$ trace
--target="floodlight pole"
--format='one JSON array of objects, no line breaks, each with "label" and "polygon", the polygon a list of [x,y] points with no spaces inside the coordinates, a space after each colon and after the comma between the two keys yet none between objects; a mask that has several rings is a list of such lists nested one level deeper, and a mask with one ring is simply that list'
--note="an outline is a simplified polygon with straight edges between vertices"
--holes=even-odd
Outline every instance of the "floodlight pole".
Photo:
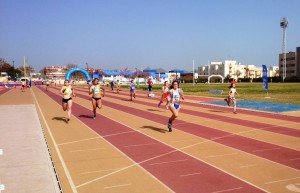
[{"label": "floodlight pole", "polygon": [[283,58],[282,62],[283,68],[283,83],[286,77],[286,29],[288,26],[288,21],[286,17],[285,17],[283,18],[282,18],[280,23],[280,27],[283,28],[283,43],[282,50]]}]

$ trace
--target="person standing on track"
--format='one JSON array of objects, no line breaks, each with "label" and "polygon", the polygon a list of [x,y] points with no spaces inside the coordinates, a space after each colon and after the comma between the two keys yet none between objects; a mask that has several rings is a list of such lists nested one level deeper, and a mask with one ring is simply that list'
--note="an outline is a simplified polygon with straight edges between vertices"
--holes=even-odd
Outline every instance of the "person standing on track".
[{"label": "person standing on track", "polygon": [[116,85],[117,93],[119,93],[120,89],[120,82],[121,81],[117,80]]},{"label": "person standing on track", "polygon": [[236,90],[235,85],[235,84],[234,82],[231,86],[230,91],[229,89],[228,95],[230,99],[230,100],[233,104],[234,106],[233,113],[236,114],[237,114],[236,110],[236,106],[237,102],[236,104],[235,94],[237,94],[239,97],[239,95]]},{"label": "person standing on track", "polygon": [[46,91],[48,91],[50,86],[49,80],[47,80],[46,83]]},{"label": "person standing on track", "polygon": [[[97,78],[96,77],[93,81],[93,85],[90,87],[89,94],[90,96],[92,93],[92,99],[93,111],[93,115],[94,113],[93,119],[96,119],[96,108],[102,109],[100,108],[102,108],[102,104],[101,97],[104,97],[105,93],[105,88],[100,85],[99,83],[99,79]],[[101,91],[102,89],[102,93],[101,95]]]},{"label": "person standing on track", "polygon": [[169,118],[168,125],[169,132],[172,132],[172,124],[174,120],[178,117],[180,108],[180,101],[181,99],[184,100],[184,96],[183,91],[177,86],[179,85],[177,80],[176,80],[172,82],[172,89],[169,90],[165,93],[170,95],[170,101],[169,108],[172,113],[172,116]]},{"label": "person standing on track", "polygon": [[61,88],[60,93],[61,94],[63,95],[62,103],[62,107],[65,112],[66,110],[68,114],[68,118],[66,120],[68,123],[70,120],[72,104],[72,96],[75,97],[75,95],[74,91],[70,85],[69,86],[69,81],[67,80],[64,81],[64,86]]},{"label": "person standing on track", "polygon": [[130,100],[133,101],[132,99],[133,98],[131,97],[136,98],[135,87],[135,85],[134,80],[131,80],[130,87]]},{"label": "person standing on track", "polygon": [[152,92],[153,86],[153,81],[151,79],[150,77],[147,83],[148,83],[148,86],[149,94],[153,94],[153,90]]},{"label": "person standing on track", "polygon": [[163,102],[164,99],[168,100],[167,101],[166,108],[167,110],[169,105],[170,99],[170,94],[166,93],[169,89],[168,86],[168,81],[165,81],[163,86],[162,89],[163,95],[162,93],[161,99],[158,105],[159,108],[160,106]]},{"label": "person standing on track", "polygon": [[26,84],[26,80],[27,79],[21,81],[21,91],[24,92],[25,90]]}]

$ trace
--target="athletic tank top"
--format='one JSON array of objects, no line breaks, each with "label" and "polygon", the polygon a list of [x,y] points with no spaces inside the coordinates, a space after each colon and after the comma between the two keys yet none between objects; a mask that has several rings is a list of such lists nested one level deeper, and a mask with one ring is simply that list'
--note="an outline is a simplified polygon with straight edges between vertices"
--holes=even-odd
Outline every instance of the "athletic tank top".
[{"label": "athletic tank top", "polygon": [[71,94],[72,94],[72,90],[71,86],[63,86],[63,93],[64,95]]},{"label": "athletic tank top", "polygon": [[135,90],[135,85],[136,84],[132,83],[130,85],[130,90],[133,90],[131,91]]},{"label": "athletic tank top", "polygon": [[234,88],[230,88],[230,93],[233,98],[235,94],[236,93],[236,89]]},{"label": "athletic tank top", "polygon": [[180,88],[179,90],[178,88],[176,92],[174,89],[171,89],[171,103],[178,103],[176,104],[180,103],[181,96],[180,92]]},{"label": "athletic tank top", "polygon": [[94,95],[101,94],[101,91],[100,86],[96,85],[97,86],[93,85],[92,86],[93,93]]},{"label": "athletic tank top", "polygon": [[163,92],[167,92],[169,89],[167,86],[163,86]]}]

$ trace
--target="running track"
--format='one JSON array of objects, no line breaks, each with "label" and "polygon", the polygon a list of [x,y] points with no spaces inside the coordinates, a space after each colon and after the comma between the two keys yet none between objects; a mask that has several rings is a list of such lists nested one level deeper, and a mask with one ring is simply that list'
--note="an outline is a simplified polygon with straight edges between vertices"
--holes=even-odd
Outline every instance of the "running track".
[{"label": "running track", "polygon": [[[156,113],[155,106],[158,101],[138,94],[138,100],[131,102],[127,101],[128,95],[123,93],[119,95],[109,92],[107,94],[103,101],[104,109],[98,110],[99,115],[96,120],[91,119],[91,110],[90,99],[85,90],[78,89],[77,96],[74,100],[73,111],[73,115],[83,123],[102,137],[151,174],[158,180],[169,188],[174,192],[216,192],[294,192],[286,187],[295,186],[293,190],[297,190],[300,174],[299,170],[300,166],[300,152],[296,149],[300,147],[299,133],[299,129],[295,128],[291,128],[252,121],[244,121],[236,118],[232,121],[228,117],[200,111],[193,107],[207,108],[205,109],[228,111],[227,109],[189,103],[184,103],[180,113],[185,116],[196,116],[205,119],[215,120],[221,125],[233,122],[237,126],[252,127],[259,130],[264,130],[274,134],[295,140],[294,148],[288,148],[258,140],[252,139],[228,132],[222,131],[222,126],[218,129],[183,120],[176,120],[175,128],[173,133],[166,132],[165,124],[170,113],[162,114]],[[257,177],[249,176],[249,181],[241,171],[231,172],[229,165],[222,167],[221,161],[210,161],[203,159],[195,153],[176,148],[172,145],[166,142],[161,140],[162,135],[175,136],[178,132],[182,132],[182,138],[189,134],[198,140],[212,141],[217,147],[229,147],[234,151],[242,152],[240,156],[252,157],[254,163],[256,159],[264,163],[257,163],[270,165],[270,167],[278,168],[283,172],[281,173],[274,169],[274,181],[259,182],[270,177],[260,175],[261,180],[257,181]],[[148,135],[129,125],[130,119],[149,123],[162,126],[152,128],[156,133],[152,135]],[[240,114],[256,115],[263,117],[273,118],[288,121],[292,124],[299,124],[299,118],[283,116],[264,113],[259,113],[243,110]],[[43,89],[39,89],[45,94],[58,103],[57,106],[61,103],[61,98],[57,93],[59,89],[51,89],[51,92],[47,92]],[[224,159],[224,163],[239,163],[235,160],[235,157],[220,157]],[[123,119],[119,118],[117,114],[128,115],[128,122],[123,123]],[[94,183],[94,181],[89,182],[75,185],[80,193],[80,187]],[[108,116],[105,107],[111,109],[112,112],[116,112],[116,116]],[[184,109],[185,105],[195,109]],[[279,184],[286,181],[286,185]],[[205,146],[196,146],[201,149]],[[157,112],[161,112],[158,108]]]}]

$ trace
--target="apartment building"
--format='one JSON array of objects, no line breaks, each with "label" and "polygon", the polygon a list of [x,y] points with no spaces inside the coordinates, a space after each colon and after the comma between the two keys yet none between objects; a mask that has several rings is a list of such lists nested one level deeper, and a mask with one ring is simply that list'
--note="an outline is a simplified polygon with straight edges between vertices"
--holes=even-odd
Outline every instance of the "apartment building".
[{"label": "apartment building", "polygon": [[[286,53],[286,78],[295,76],[300,77],[300,47],[297,47],[296,50],[296,52],[290,52]],[[283,76],[284,69],[283,62],[284,54],[280,53],[282,54],[279,54],[279,73],[282,78]]]},{"label": "apartment building", "polygon": [[198,72],[199,76],[222,75],[220,76],[234,78],[236,79],[239,78],[244,78],[245,76],[245,65],[243,65],[234,60],[226,60],[223,62],[212,62],[208,65],[206,65],[198,67]]}]

